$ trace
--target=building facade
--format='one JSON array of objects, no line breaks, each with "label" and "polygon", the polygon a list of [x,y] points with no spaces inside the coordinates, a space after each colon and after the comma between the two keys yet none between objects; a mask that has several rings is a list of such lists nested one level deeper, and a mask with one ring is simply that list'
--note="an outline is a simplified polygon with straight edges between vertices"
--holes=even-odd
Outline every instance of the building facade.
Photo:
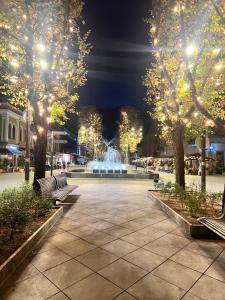
[{"label": "building facade", "polygon": [[[0,161],[7,163],[11,166],[15,167],[18,166],[18,161],[20,157],[23,157],[25,149],[26,137],[26,127],[24,115],[23,111],[16,108],[7,102],[0,102]],[[33,146],[32,133],[30,136],[30,143],[31,149]]]}]

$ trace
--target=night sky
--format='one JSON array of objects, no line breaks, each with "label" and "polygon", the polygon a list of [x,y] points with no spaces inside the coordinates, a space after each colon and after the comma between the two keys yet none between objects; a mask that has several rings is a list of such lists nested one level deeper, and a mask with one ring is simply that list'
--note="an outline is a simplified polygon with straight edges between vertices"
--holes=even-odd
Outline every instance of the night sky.
[{"label": "night sky", "polygon": [[90,55],[87,60],[88,68],[88,81],[85,87],[81,88],[79,106],[94,105],[103,113],[105,132],[106,137],[111,138],[115,134],[116,126],[116,121],[119,115],[119,108],[126,105],[133,106],[143,109],[144,105],[145,89],[142,85],[142,80],[145,73],[145,69],[149,66],[151,60],[150,49],[148,41],[147,27],[143,20],[148,15],[151,8],[151,0],[86,0],[83,15],[86,23],[85,27],[91,29],[90,41],[93,47]]}]

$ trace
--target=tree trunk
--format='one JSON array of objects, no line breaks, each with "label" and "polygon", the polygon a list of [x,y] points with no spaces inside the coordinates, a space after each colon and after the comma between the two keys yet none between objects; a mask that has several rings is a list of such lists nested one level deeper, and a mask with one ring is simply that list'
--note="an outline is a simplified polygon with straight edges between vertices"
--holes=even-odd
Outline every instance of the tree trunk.
[{"label": "tree trunk", "polygon": [[185,189],[185,171],[184,152],[184,146],[183,142],[184,128],[181,126],[177,126],[174,131],[173,135],[173,139],[175,154],[175,180],[176,184],[180,186]]},{"label": "tree trunk", "polygon": [[204,192],[206,189],[206,139],[205,135],[201,137],[201,190]]},{"label": "tree trunk", "polygon": [[34,190],[39,191],[39,186],[37,182],[37,179],[40,179],[45,177],[46,160],[47,140],[47,132],[45,129],[42,134],[37,134],[37,138],[34,149],[34,180],[33,184]]}]

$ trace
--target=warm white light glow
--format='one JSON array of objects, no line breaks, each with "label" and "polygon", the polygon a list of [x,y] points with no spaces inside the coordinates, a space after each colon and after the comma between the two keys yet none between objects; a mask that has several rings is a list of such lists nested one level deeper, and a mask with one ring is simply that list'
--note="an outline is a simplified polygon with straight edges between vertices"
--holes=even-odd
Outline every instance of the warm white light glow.
[{"label": "warm white light glow", "polygon": [[48,68],[48,64],[45,60],[41,60],[40,63],[41,68],[44,70],[46,70]]},{"label": "warm white light glow", "polygon": [[19,67],[19,63],[15,60],[12,60],[11,63],[12,67],[16,69]]},{"label": "warm white light glow", "polygon": [[190,56],[194,54],[195,50],[195,46],[194,45],[191,45],[187,46],[185,53],[186,51],[186,55]]},{"label": "warm white light glow", "polygon": [[45,50],[45,45],[43,43],[39,43],[38,45],[37,43],[37,50],[40,52],[44,52]]},{"label": "warm white light glow", "polygon": [[218,71],[222,70],[223,66],[222,64],[218,64],[216,65],[215,66],[215,70]]}]

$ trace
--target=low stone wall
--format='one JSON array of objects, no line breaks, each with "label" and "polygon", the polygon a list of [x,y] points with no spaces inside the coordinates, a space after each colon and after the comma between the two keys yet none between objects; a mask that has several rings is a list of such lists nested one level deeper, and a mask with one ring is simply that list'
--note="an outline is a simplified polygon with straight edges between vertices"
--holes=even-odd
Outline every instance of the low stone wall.
[{"label": "low stone wall", "polygon": [[155,203],[154,204],[161,208],[174,222],[178,224],[181,230],[186,234],[192,237],[202,239],[200,238],[212,239],[210,238],[217,239],[218,239],[218,236],[208,229],[208,228],[201,224],[193,224],[191,223],[182,216],[175,211],[166,204],[156,197],[153,193],[153,191],[149,190],[148,193],[148,198]]}]

